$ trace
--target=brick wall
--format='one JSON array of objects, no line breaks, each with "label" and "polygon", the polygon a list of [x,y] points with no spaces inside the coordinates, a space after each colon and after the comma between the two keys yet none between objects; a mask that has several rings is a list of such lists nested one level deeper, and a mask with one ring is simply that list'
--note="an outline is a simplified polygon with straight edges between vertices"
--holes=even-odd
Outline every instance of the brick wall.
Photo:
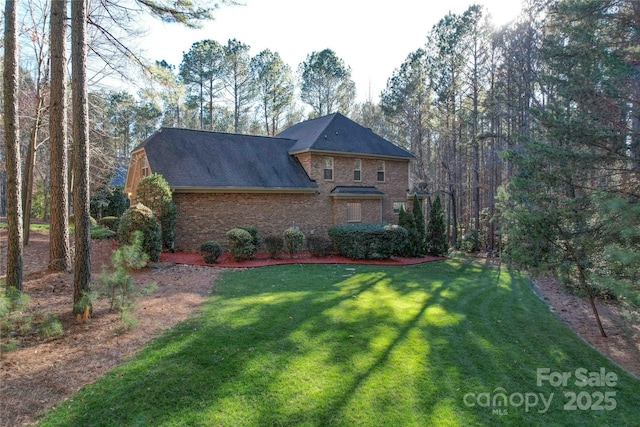
[{"label": "brick wall", "polygon": [[[347,222],[347,202],[360,202],[362,207],[362,222],[379,222],[381,218],[383,222],[397,223],[398,215],[393,212],[393,202],[407,202],[408,161],[385,160],[385,182],[377,182],[377,160],[372,158],[362,158],[362,181],[353,182],[354,157],[334,154],[334,180],[328,181],[323,180],[324,156],[313,153],[303,153],[297,157],[311,178],[316,180],[319,188],[317,194],[235,193],[173,193],[177,209],[176,240],[176,250],[197,251],[201,243],[208,240],[218,241],[225,248],[227,244],[226,231],[237,226],[256,226],[263,238],[271,234],[280,235],[287,227],[296,226],[307,236],[314,234],[326,236],[326,230],[333,225]],[[331,197],[330,193],[335,187],[344,185],[375,186],[385,194],[382,199],[340,198]]]},{"label": "brick wall", "polygon": [[297,226],[307,236],[314,234],[326,234],[327,223],[330,227],[332,221],[330,206],[322,206],[316,194],[233,193],[173,193],[177,209],[176,240],[175,244],[176,250],[197,251],[201,243],[208,240],[218,241],[223,247],[227,247],[226,231],[237,226],[257,226],[261,236],[265,237],[271,234],[282,235],[283,231],[292,226]]}]

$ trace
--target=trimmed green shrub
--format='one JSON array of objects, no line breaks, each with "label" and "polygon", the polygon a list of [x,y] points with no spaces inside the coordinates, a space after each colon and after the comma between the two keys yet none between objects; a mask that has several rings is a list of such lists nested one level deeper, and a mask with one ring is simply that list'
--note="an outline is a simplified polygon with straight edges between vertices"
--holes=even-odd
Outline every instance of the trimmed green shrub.
[{"label": "trimmed green shrub", "polygon": [[321,236],[309,236],[307,239],[307,247],[311,254],[316,257],[323,257],[328,255],[332,252],[333,248],[333,243],[329,238]]},{"label": "trimmed green shrub", "polygon": [[384,224],[380,223],[360,223],[356,224],[343,224],[332,227],[327,231],[333,242],[334,248],[340,255],[354,259],[386,259],[396,255],[400,254],[409,234],[406,229],[397,225]]},{"label": "trimmed green shrub", "polygon": [[280,236],[270,235],[265,238],[264,241],[267,251],[272,259],[278,258],[280,254],[284,248],[284,239]]},{"label": "trimmed green shrub", "polygon": [[125,211],[121,217],[117,233],[118,242],[120,246],[125,245],[131,245],[135,244],[135,231],[142,231],[142,249],[149,257],[149,261],[158,262],[162,246],[160,227],[154,214],[149,208],[142,204],[138,203]]},{"label": "trimmed green shrub", "polygon": [[259,235],[259,231],[257,227],[253,226],[240,226],[236,228],[238,228],[242,229],[248,232],[252,237],[252,242],[255,247],[255,251],[256,250],[261,246],[262,242],[261,238]]},{"label": "trimmed green shrub", "polygon": [[250,259],[254,253],[256,249],[253,243],[253,238],[249,232],[240,228],[235,228],[228,231],[226,235],[229,241],[229,245],[230,251],[236,261],[240,261],[244,257]]},{"label": "trimmed green shrub", "polygon": [[283,233],[283,237],[285,249],[289,253],[291,258],[298,252],[303,248],[305,240],[305,236],[300,230],[293,228],[287,228]]},{"label": "trimmed green shrub", "polygon": [[172,196],[171,190],[167,182],[162,175],[154,173],[141,179],[138,184],[136,191],[136,196],[138,201],[151,209],[156,216],[161,229],[162,242],[162,246],[167,249],[173,250],[174,240],[175,240],[176,208]]},{"label": "trimmed green shrub", "polygon": [[214,241],[208,241],[200,244],[200,252],[203,256],[204,262],[210,264],[215,263],[217,259],[221,256],[223,251],[221,246],[218,242]]},{"label": "trimmed green shrub", "polygon": [[112,216],[105,216],[98,221],[98,225],[99,225],[110,230],[115,232],[117,231],[120,219],[118,217]]}]

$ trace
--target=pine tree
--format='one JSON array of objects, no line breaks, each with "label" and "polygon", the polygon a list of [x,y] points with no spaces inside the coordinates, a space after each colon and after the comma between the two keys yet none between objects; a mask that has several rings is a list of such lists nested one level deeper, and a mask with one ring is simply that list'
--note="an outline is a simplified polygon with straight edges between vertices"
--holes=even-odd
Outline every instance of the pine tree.
[{"label": "pine tree", "polygon": [[447,240],[444,213],[439,196],[437,196],[431,207],[429,219],[426,230],[426,247],[428,255],[437,256],[443,256],[447,254],[449,248]]},{"label": "pine tree", "polygon": [[417,232],[415,222],[413,215],[405,211],[401,206],[399,214],[399,221],[398,225],[406,229],[408,233],[407,241],[402,254],[405,256],[411,257],[416,256],[417,251],[416,246],[416,240]]},{"label": "pine tree", "polygon": [[426,251],[426,236],[425,219],[420,200],[418,198],[417,194],[414,194],[413,201],[412,209],[412,213],[414,218],[417,236],[416,235],[417,255],[422,256]]}]

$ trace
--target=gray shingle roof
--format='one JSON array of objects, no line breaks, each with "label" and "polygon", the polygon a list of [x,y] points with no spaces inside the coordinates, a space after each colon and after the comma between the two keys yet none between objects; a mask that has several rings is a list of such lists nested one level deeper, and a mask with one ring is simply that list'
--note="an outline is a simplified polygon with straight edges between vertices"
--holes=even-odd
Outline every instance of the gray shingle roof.
[{"label": "gray shingle roof", "polygon": [[318,187],[315,181],[311,180],[297,160],[288,152],[296,142],[289,139],[170,128],[162,128],[142,143],[138,148],[144,147],[152,172],[162,174],[172,188],[226,188],[312,190]]},{"label": "gray shingle roof", "polygon": [[380,190],[374,186],[337,186],[330,192],[334,196],[343,196],[364,197],[382,197],[385,193]]},{"label": "gray shingle roof", "polygon": [[355,153],[411,159],[416,158],[412,154],[380,136],[376,134],[370,129],[362,126],[339,113],[335,113],[330,115],[306,121],[290,127],[277,135],[279,137],[292,139],[297,141],[290,151],[292,153],[302,152],[310,150],[319,151]]}]

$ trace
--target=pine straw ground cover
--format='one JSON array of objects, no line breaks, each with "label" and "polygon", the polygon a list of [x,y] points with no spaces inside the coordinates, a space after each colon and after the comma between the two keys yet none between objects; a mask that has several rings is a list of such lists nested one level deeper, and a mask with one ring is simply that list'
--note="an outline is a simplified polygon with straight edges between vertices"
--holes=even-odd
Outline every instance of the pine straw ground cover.
[{"label": "pine straw ground cover", "polygon": [[451,260],[404,267],[336,265],[290,265],[228,271],[216,279],[213,293],[198,313],[153,341],[136,356],[78,392],[44,417],[41,426],[100,425],[372,425],[584,425],[637,425],[637,397],[640,393],[640,381],[587,345],[553,314],[533,292],[526,278],[497,267]]}]

